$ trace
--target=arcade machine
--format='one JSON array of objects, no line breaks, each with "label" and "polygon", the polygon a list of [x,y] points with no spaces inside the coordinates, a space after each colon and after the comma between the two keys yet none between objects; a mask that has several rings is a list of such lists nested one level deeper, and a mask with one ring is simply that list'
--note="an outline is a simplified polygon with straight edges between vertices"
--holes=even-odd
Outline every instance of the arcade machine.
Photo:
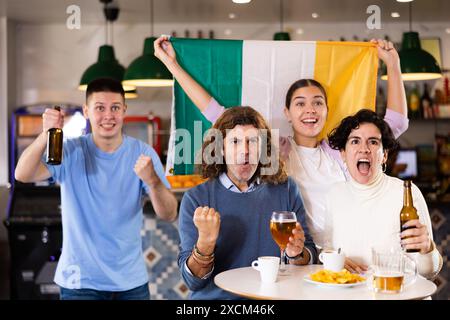
[{"label": "arcade machine", "polygon": [[124,117],[124,125],[123,130],[124,134],[128,135],[135,138],[143,141],[153,147],[161,159],[162,155],[162,136],[161,123],[161,119],[150,112],[147,116],[143,115],[132,115]]}]

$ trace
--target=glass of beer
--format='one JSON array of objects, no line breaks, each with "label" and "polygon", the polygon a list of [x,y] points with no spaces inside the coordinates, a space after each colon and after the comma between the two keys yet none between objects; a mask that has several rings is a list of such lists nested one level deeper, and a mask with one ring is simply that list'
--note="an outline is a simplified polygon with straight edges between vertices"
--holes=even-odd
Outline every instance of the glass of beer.
[{"label": "glass of beer", "polygon": [[372,264],[371,268],[373,273],[372,277],[371,286],[375,292],[384,293],[399,293],[403,290],[404,286],[411,283],[416,279],[417,273],[417,267],[415,261],[400,250],[389,249],[391,250],[372,248]]},{"label": "glass of beer", "polygon": [[295,212],[283,211],[276,211],[272,213],[270,224],[270,229],[272,236],[274,240],[280,248],[281,255],[280,262],[280,267],[279,272],[282,274],[287,274],[284,256],[286,247],[289,242],[289,237],[293,236],[292,232],[296,225],[297,220]]}]

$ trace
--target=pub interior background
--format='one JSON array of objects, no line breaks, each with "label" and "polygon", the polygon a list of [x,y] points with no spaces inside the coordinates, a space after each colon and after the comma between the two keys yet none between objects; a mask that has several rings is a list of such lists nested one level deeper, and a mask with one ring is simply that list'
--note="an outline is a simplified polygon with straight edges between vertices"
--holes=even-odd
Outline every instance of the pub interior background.
[{"label": "pub interior background", "polygon": [[[53,299],[56,294],[51,272],[56,261],[59,232],[57,223],[49,227],[38,226],[32,231],[18,231],[14,235],[14,246],[10,243],[11,237],[5,223],[8,217],[8,203],[14,182],[8,176],[15,157],[11,156],[12,124],[13,115],[22,106],[63,104],[81,107],[84,101],[84,92],[76,90],[82,74],[96,60],[99,46],[105,44],[105,19],[102,11],[103,3],[94,0],[52,1],[0,0],[0,221],[0,298]],[[426,197],[433,223],[435,241],[444,259],[444,267],[435,282],[439,287],[433,299],[450,299],[448,248],[450,237],[450,97],[436,97],[436,89],[445,94],[445,79],[450,78],[450,0],[415,0],[413,4],[412,29],[419,32],[422,41],[427,40],[438,48],[434,52],[443,71],[443,77],[439,80],[407,82],[406,86],[408,101],[413,94],[423,97],[425,83],[440,112],[440,118],[410,119],[409,130],[399,139],[403,152],[398,156],[407,159],[411,169],[416,158],[418,168],[410,173]],[[279,0],[254,0],[245,5],[238,5],[229,0],[154,0],[153,20],[150,21],[149,0],[113,1],[121,9],[118,18],[109,28],[113,31],[109,43],[114,46],[116,57],[123,66],[127,67],[131,61],[142,53],[143,40],[150,35],[150,25],[153,24],[153,35],[171,34],[179,37],[260,40],[271,40],[275,32],[280,31]],[[402,33],[409,30],[408,5],[394,0],[368,1],[284,0],[283,28],[290,33],[291,40],[330,40],[361,41],[373,38],[388,38],[396,43],[401,43]],[[146,205],[144,226],[142,233],[144,253],[150,276],[151,299],[186,299],[188,292],[180,277],[176,260],[178,249],[177,223],[164,223],[154,218],[151,206]],[[167,150],[172,98],[172,87],[164,88],[137,88],[138,99],[128,100],[128,115],[145,117],[151,112],[161,119],[161,127],[157,134],[161,141],[163,162]],[[365,11],[370,4],[377,4],[381,9],[381,29],[369,30],[366,24],[369,14]],[[69,29],[66,24],[69,15],[65,11],[69,5],[78,5],[81,11],[81,29]],[[46,210],[45,195],[34,194],[32,204],[36,210]],[[385,100],[386,84],[379,79],[377,99]],[[397,12],[400,17],[394,18],[392,12]],[[182,191],[176,194],[181,199]]]}]

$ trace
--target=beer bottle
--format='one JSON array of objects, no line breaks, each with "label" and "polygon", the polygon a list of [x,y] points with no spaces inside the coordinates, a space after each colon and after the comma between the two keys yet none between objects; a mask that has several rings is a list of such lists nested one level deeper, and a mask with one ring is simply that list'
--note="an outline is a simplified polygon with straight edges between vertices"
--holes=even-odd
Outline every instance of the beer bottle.
[{"label": "beer bottle", "polygon": [[378,90],[378,92],[376,98],[376,112],[379,116],[384,117],[384,115],[386,112],[386,99],[383,88],[379,87]]},{"label": "beer bottle", "polygon": [[[411,220],[418,220],[419,218],[417,211],[413,204],[413,201],[411,187],[411,180],[404,180],[404,189],[403,206],[400,213],[400,221],[401,231],[402,231],[415,227],[410,227],[404,228],[404,224]],[[419,252],[419,249],[409,249],[405,251],[409,253],[415,252]]]},{"label": "beer bottle", "polygon": [[420,99],[418,90],[417,85],[416,85],[410,92],[408,104],[409,104],[409,117],[412,119],[417,119],[421,118],[420,103]]},{"label": "beer bottle", "polygon": [[[60,128],[49,128],[47,135],[47,150],[46,163],[52,165],[60,165],[62,160],[63,146],[63,130]],[[60,107],[55,105],[54,109],[60,111]]]},{"label": "beer bottle", "polygon": [[428,86],[425,82],[424,86],[424,90],[423,94],[421,98],[421,107],[423,114],[423,118],[427,119],[432,118],[433,118],[433,112],[432,108],[433,106],[433,102],[430,96],[428,88]]},{"label": "beer bottle", "polygon": [[444,96],[445,100],[444,104],[450,103],[450,89],[449,80],[448,76],[445,76],[444,81],[444,86],[443,88],[444,92]]}]

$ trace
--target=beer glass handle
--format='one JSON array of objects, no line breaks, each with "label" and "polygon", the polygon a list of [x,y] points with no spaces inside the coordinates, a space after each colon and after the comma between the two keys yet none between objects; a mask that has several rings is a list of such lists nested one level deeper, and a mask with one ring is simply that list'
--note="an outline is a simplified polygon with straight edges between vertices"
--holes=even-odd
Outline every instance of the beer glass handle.
[{"label": "beer glass handle", "polygon": [[369,265],[367,269],[368,270],[363,273],[365,274],[374,274],[375,272],[375,267],[373,265]]},{"label": "beer glass handle", "polygon": [[[413,277],[407,277],[407,279],[405,279],[405,285],[407,285],[415,281],[417,277],[418,273],[418,270],[416,261],[412,258],[406,254],[404,254],[404,258],[405,256],[407,263],[409,260],[409,262],[413,267],[414,272],[412,276]],[[405,265],[406,267],[406,262]]]},{"label": "beer glass handle", "polygon": [[319,256],[319,261],[323,263],[323,253],[320,253]]},{"label": "beer glass handle", "polygon": [[367,287],[369,290],[373,290],[375,289],[374,286],[373,279],[375,272],[375,268],[373,265],[369,265],[368,268],[368,269],[363,275],[366,280],[365,282]]},{"label": "beer glass handle", "polygon": [[259,265],[257,260],[256,260],[254,261],[253,261],[251,265],[254,269],[259,271]]}]

